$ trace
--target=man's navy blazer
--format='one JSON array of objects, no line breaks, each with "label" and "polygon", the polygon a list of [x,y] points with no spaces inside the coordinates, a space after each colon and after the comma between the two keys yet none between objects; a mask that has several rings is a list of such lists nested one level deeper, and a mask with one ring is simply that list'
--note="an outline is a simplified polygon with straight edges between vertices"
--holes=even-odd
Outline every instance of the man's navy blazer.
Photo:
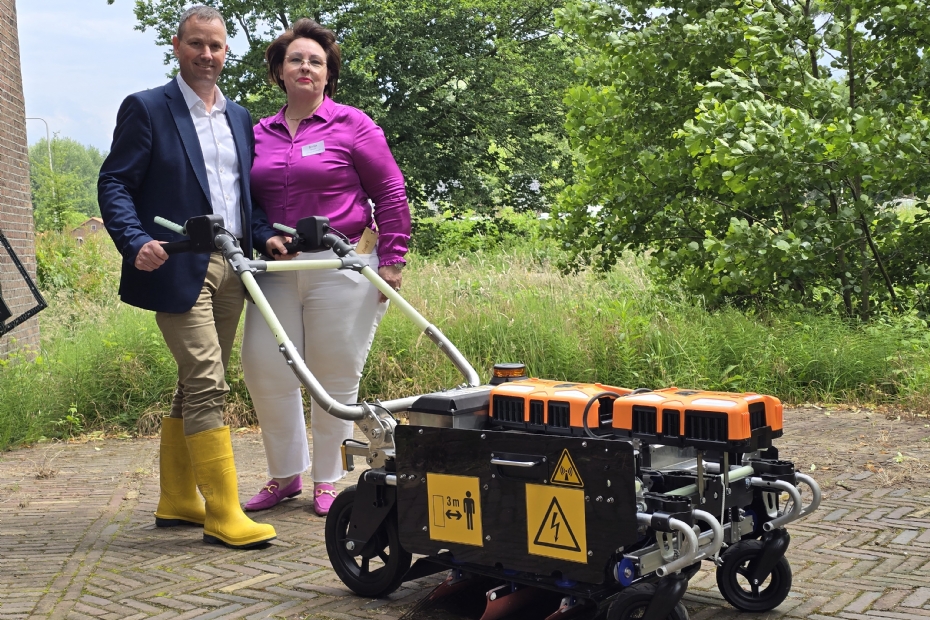
[{"label": "man's navy blazer", "polygon": [[[103,163],[98,180],[98,200],[105,225],[123,259],[119,293],[124,302],[147,310],[180,313],[190,310],[201,292],[210,255],[186,253],[171,255],[161,267],[151,272],[139,270],[133,264],[142,246],[149,241],[178,241],[185,238],[156,224],[154,218],[160,216],[182,225],[188,218],[212,213],[206,168],[198,136],[188,107],[175,79],[166,85],[131,95],[124,100],[118,113],[111,151]],[[242,247],[248,259],[252,256],[252,231],[261,232],[260,239],[275,235],[262,211],[253,214],[249,179],[254,151],[254,137],[251,118],[247,110],[227,99],[226,114],[235,144],[239,166],[243,238]]]}]

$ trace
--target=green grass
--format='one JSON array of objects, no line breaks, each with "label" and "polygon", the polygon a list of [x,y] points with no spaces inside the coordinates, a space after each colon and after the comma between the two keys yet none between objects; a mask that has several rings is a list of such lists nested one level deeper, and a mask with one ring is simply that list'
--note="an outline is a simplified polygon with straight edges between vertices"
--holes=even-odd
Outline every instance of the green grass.
[{"label": "green grass", "polygon": [[[494,362],[523,361],[533,376],[570,381],[598,382],[627,387],[681,387],[771,393],[790,403],[811,402],[889,403],[926,409],[930,399],[930,337],[923,322],[909,316],[855,326],[835,317],[797,311],[755,315],[728,309],[711,313],[678,291],[654,287],[638,261],[630,258],[607,275],[562,275],[552,266],[558,253],[546,242],[533,237],[512,251],[478,251],[464,256],[448,248],[429,257],[411,256],[404,283],[405,297],[456,344],[485,380]],[[0,449],[49,437],[65,437],[96,430],[149,433],[157,429],[157,417],[167,411],[175,378],[175,366],[150,313],[120,304],[116,298],[118,258],[104,237],[77,247],[63,237],[40,238],[40,283],[51,307],[40,315],[43,342],[37,358],[22,352],[0,363]],[[363,397],[393,398],[450,387],[463,381],[451,364],[395,309],[391,309],[380,326],[362,383]],[[237,347],[232,356],[227,421],[235,426],[255,423],[241,375]]]},{"label": "green grass", "polygon": [[[903,319],[864,327],[849,324],[836,317],[803,312],[750,315],[731,309],[710,313],[678,292],[654,289],[635,260],[629,260],[604,277],[585,274],[564,277],[547,264],[519,252],[509,255],[477,255],[450,263],[414,263],[404,286],[409,300],[441,328],[467,356],[485,378],[494,361],[523,361],[534,376],[563,380],[599,382],[628,387],[684,387],[730,391],[752,391],[773,394],[789,402],[822,401],[888,402],[920,397],[930,364],[930,341],[921,323]],[[389,313],[380,329],[366,377],[366,386],[379,396],[391,396],[409,385],[413,392],[449,385],[457,379],[450,366],[441,362],[428,341],[418,340],[397,314]]]}]

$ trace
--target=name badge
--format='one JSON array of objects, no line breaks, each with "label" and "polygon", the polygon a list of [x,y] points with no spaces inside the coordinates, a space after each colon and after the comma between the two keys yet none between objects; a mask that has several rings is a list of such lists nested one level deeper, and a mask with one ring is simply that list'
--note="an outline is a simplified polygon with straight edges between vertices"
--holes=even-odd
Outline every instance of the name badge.
[{"label": "name badge", "polygon": [[324,141],[320,140],[322,141],[302,146],[302,156],[305,157],[321,153],[325,151]]}]

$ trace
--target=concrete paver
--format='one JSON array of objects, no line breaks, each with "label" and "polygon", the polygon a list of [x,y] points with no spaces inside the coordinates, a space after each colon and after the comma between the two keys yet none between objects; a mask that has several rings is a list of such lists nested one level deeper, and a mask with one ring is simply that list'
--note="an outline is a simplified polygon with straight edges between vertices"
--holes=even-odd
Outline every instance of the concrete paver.
[{"label": "concrete paver", "polygon": [[[443,579],[441,574],[409,583],[383,602],[360,598],[348,591],[328,565],[323,532],[324,519],[313,514],[311,492],[255,517],[276,527],[279,538],[265,550],[235,551],[202,543],[200,528],[155,529],[152,514],[158,500],[158,438],[140,438],[37,445],[0,454],[0,619],[155,618],[325,618],[349,620],[398,618]],[[778,443],[784,457],[795,461],[802,472],[812,467],[825,492],[821,510],[789,528],[793,539],[788,554],[795,575],[792,593],[780,608],[764,614],[743,614],[728,606],[717,590],[711,563],[692,579],[685,601],[693,619],[806,618],[930,619],[930,470],[930,430],[919,422],[884,423],[883,417],[863,411],[787,411],[785,438]],[[233,434],[242,500],[258,490],[266,479],[261,434],[252,431]],[[426,612],[417,618],[447,618]],[[350,476],[338,486],[343,488],[354,481]]]}]

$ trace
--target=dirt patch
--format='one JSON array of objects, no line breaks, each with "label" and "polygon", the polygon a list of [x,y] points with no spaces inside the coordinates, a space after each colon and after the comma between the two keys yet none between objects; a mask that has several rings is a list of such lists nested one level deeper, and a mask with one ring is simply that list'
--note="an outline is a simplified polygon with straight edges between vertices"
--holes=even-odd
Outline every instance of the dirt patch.
[{"label": "dirt patch", "polygon": [[918,417],[903,417],[871,410],[839,407],[810,407],[785,410],[785,436],[775,442],[783,458],[794,461],[798,471],[814,476],[825,491],[837,487],[853,490],[857,482],[877,476],[875,482],[892,487],[923,485],[930,483],[930,420]]}]

